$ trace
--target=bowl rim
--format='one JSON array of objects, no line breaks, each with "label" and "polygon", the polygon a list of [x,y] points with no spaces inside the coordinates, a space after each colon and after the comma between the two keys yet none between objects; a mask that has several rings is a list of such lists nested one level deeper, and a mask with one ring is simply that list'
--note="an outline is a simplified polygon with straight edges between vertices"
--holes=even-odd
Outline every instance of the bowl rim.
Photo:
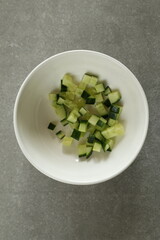
[{"label": "bowl rim", "polygon": [[[23,154],[32,165],[39,171],[45,175],[57,181],[64,183],[75,185],[90,185],[104,182],[109,180],[117,176],[127,169],[134,161],[137,157],[145,141],[147,135],[149,123],[149,110],[147,98],[143,88],[142,87],[140,83],[136,77],[123,63],[116,59],[104,53],[99,52],[97,51],[81,49],[77,49],[79,50],[74,50],[64,51],[51,56],[40,63],[34,68],[31,71],[27,76],[20,87],[17,94],[14,106],[13,113],[13,123],[15,135],[19,146]],[[106,57],[113,62],[116,63],[122,68],[133,76],[136,84],[143,98],[144,102],[146,115],[145,122],[145,126],[143,135],[141,143],[137,149],[131,161],[124,167],[111,176],[96,180],[80,181],[75,181],[63,179],[62,177],[55,177],[51,174],[49,172],[45,171],[40,167],[36,164],[35,164],[30,155],[25,148],[22,142],[19,134],[17,118],[18,108],[19,103],[22,92],[28,82],[30,78],[41,66],[45,64],[52,59],[58,57],[58,56],[72,53],[76,53],[74,52],[81,52],[95,54],[101,56]]]}]

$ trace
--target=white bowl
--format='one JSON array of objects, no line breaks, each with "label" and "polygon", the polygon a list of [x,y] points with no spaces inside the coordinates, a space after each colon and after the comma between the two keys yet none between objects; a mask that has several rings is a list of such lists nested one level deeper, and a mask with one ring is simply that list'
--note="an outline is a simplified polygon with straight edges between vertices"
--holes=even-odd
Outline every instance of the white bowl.
[{"label": "white bowl", "polygon": [[[14,109],[14,128],[17,140],[22,151],[31,164],[44,174],[56,180],[67,183],[76,184],[92,184],[102,182],[111,179],[125,170],[134,160],[142,147],[147,133],[149,116],[147,100],[141,85],[131,71],[121,63],[113,58],[104,54],[92,51],[84,50],[75,50],[64,52],[51,57],[40,64],[28,75],[21,87],[17,96]],[[65,73],[70,73],[80,80],[85,72],[90,72],[99,75],[100,79],[105,80],[112,89],[119,89],[122,95],[124,107],[121,118],[125,128],[125,135],[117,140],[116,145],[111,153],[96,154],[90,161],[84,161],[78,162],[74,147],[70,150],[64,150],[59,140],[47,128],[49,122],[57,118],[48,100],[48,93],[52,90],[60,86],[60,80]],[[57,130],[62,127],[59,123]]]}]

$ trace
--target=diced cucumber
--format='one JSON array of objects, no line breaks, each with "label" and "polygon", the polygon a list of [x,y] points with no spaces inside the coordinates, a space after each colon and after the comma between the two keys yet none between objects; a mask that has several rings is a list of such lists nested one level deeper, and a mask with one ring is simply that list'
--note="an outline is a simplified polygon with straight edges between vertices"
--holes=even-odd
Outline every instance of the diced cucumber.
[{"label": "diced cucumber", "polygon": [[82,116],[86,114],[87,112],[87,110],[83,107],[81,107],[79,111],[79,112]]},{"label": "diced cucumber", "polygon": [[61,124],[64,126],[68,125],[68,123],[67,119],[63,119],[62,121],[61,119]]},{"label": "diced cucumber", "polygon": [[87,85],[89,85],[93,87],[97,84],[98,78],[98,77],[91,75],[86,73],[86,75],[85,73],[82,79],[82,83],[83,82]]},{"label": "diced cucumber", "polygon": [[92,75],[91,79],[89,83],[89,85],[93,87],[97,84],[98,78],[98,77]]},{"label": "diced cucumber", "polygon": [[104,138],[101,133],[100,131],[96,130],[94,134],[95,138],[102,142],[104,139]]},{"label": "diced cucumber", "polygon": [[68,87],[66,88],[70,91],[75,91],[77,87],[77,86],[73,81],[73,79],[71,75],[69,74],[65,74],[63,77],[62,83],[64,83],[62,84]]},{"label": "diced cucumber", "polygon": [[71,84],[72,84],[73,80],[72,76],[70,74],[66,74],[63,76],[62,83],[63,85],[68,86]]},{"label": "diced cucumber", "polygon": [[52,122],[50,122],[48,126],[48,130],[49,129],[53,131],[55,129],[56,125]]},{"label": "diced cucumber", "polygon": [[110,126],[114,126],[117,122],[118,121],[110,118],[109,118],[107,123],[109,127]]},{"label": "diced cucumber", "polygon": [[111,152],[113,148],[114,144],[114,140],[112,139],[108,139],[108,141],[109,147],[107,151],[110,151]]},{"label": "diced cucumber", "polygon": [[101,127],[96,125],[96,130],[101,131],[105,130],[107,125],[106,123],[105,125],[104,125]]},{"label": "diced cucumber", "polygon": [[48,96],[50,101],[57,101],[57,94],[53,93],[50,93]]},{"label": "diced cucumber", "polygon": [[98,120],[98,121],[96,125],[102,128],[103,127],[106,125],[107,121],[107,120],[102,117]]},{"label": "diced cucumber", "polygon": [[51,104],[54,109],[55,109],[55,108],[57,105],[57,101],[52,101],[52,103]]},{"label": "diced cucumber", "polygon": [[101,84],[97,84],[95,87],[97,93],[104,92],[105,89],[103,83],[99,83]]},{"label": "diced cucumber", "polygon": [[84,137],[86,133],[87,132],[81,132],[80,138]]},{"label": "diced cucumber", "polygon": [[67,86],[63,85],[63,80],[61,80],[61,92],[66,92],[67,90]]},{"label": "diced cucumber", "polygon": [[89,119],[91,116],[90,112],[86,111],[88,112],[83,116],[80,118],[83,120],[89,120]]},{"label": "diced cucumber", "polygon": [[81,132],[76,129],[74,129],[72,133],[71,137],[77,140],[79,140],[81,135]]},{"label": "diced cucumber", "polygon": [[114,144],[114,140],[112,139],[107,139],[103,141],[103,148],[104,152],[109,151],[111,152],[113,148]]},{"label": "diced cucumber", "polygon": [[65,109],[64,105],[56,105],[55,110],[56,114],[59,116],[60,120],[66,119],[67,115],[66,109]]},{"label": "diced cucumber", "polygon": [[86,155],[86,144],[79,144],[78,147],[78,156],[81,157],[85,157]]},{"label": "diced cucumber", "polygon": [[85,106],[85,99],[81,98],[77,99],[75,100],[77,101],[74,101],[77,106],[78,110],[79,109],[84,106]]},{"label": "diced cucumber", "polygon": [[80,117],[79,109],[77,108],[75,108],[71,111],[78,117]]},{"label": "diced cucumber", "polygon": [[116,120],[117,118],[117,114],[113,112],[110,111],[108,115],[109,118],[112,119]]},{"label": "diced cucumber", "polygon": [[106,114],[102,116],[106,121],[108,118],[108,114]]},{"label": "diced cucumber", "polygon": [[87,146],[86,149],[86,158],[89,158],[92,154],[93,151],[91,146]]},{"label": "diced cucumber", "polygon": [[86,120],[81,120],[79,126],[78,130],[81,132],[86,132],[87,130],[88,121]]},{"label": "diced cucumber", "polygon": [[90,124],[89,123],[88,130],[87,131],[91,134],[93,134],[94,133],[96,129],[95,126],[94,126]]},{"label": "diced cucumber", "polygon": [[83,93],[83,89],[81,89],[78,87],[75,92],[75,94],[77,97],[81,97],[82,93]]},{"label": "diced cucumber", "polygon": [[61,97],[65,99],[66,97],[66,92],[59,92],[58,96],[59,95],[58,97]]},{"label": "diced cucumber", "polygon": [[59,130],[56,134],[59,139],[63,139],[65,136],[64,132],[60,130],[60,132]]},{"label": "diced cucumber", "polygon": [[112,138],[117,136],[121,136],[124,135],[124,128],[122,124],[120,123],[116,123],[114,126],[106,128],[106,129],[102,131],[102,135],[107,139]]},{"label": "diced cucumber", "polygon": [[110,107],[110,111],[116,114],[117,114],[116,119],[118,120],[122,111],[122,106],[116,105],[115,104]]},{"label": "diced cucumber", "polygon": [[114,104],[112,106],[111,104],[110,111],[111,111],[115,113],[121,113],[122,109],[122,106],[121,106]]},{"label": "diced cucumber", "polygon": [[65,101],[66,100],[61,97],[59,97],[57,103],[57,104],[61,105],[64,104]]},{"label": "diced cucumber", "polygon": [[65,146],[70,146],[72,144],[73,140],[73,139],[74,138],[65,136],[62,141],[62,144]]},{"label": "diced cucumber", "polygon": [[94,143],[95,139],[95,135],[90,134],[88,138],[88,143]]},{"label": "diced cucumber", "polygon": [[77,118],[78,118],[73,111],[74,110],[72,110],[69,115],[67,119],[68,122],[72,123],[76,123],[77,122]]},{"label": "diced cucumber", "polygon": [[93,149],[93,144],[95,143],[92,143],[86,142],[86,146],[88,147],[92,147]]},{"label": "diced cucumber", "polygon": [[82,82],[86,83],[86,85],[89,84],[92,78],[92,76],[88,74],[84,74],[83,79],[82,77]]},{"label": "diced cucumber", "polygon": [[87,87],[89,88],[86,88],[86,91],[92,96],[96,94],[96,92],[95,88],[91,87]]},{"label": "diced cucumber", "polygon": [[74,123],[78,120],[77,119],[80,115],[77,109],[73,109],[70,113],[67,119],[69,122]]},{"label": "diced cucumber", "polygon": [[75,93],[73,92],[66,92],[66,99],[70,100],[74,100],[75,96]]},{"label": "diced cucumber", "polygon": [[98,112],[101,116],[108,114],[108,110],[103,103],[98,103],[97,105],[96,103],[96,108]]},{"label": "diced cucumber", "polygon": [[76,106],[76,104],[72,101],[68,99],[67,98],[64,102],[64,105],[71,110],[75,108]]},{"label": "diced cucumber", "polygon": [[96,103],[99,103],[104,101],[102,94],[103,93],[99,93],[95,95],[96,101]]},{"label": "diced cucumber", "polygon": [[86,100],[86,104],[94,104],[95,102],[95,98],[93,97],[88,97]]},{"label": "diced cucumber", "polygon": [[85,82],[81,81],[79,84],[78,88],[84,90],[86,89],[87,84]]},{"label": "diced cucumber", "polygon": [[78,129],[79,125],[79,122],[78,121],[74,123],[69,123],[70,127],[73,129]]},{"label": "diced cucumber", "polygon": [[81,96],[82,98],[86,99],[91,95],[86,91],[84,90]]},{"label": "diced cucumber", "polygon": [[101,143],[99,142],[95,142],[93,145],[93,151],[100,152],[102,147]]},{"label": "diced cucumber", "polygon": [[94,126],[96,125],[99,119],[99,117],[95,115],[91,115],[91,116],[88,121],[88,122]]},{"label": "diced cucumber", "polygon": [[108,94],[108,97],[111,103],[112,104],[118,102],[121,98],[120,92],[117,90],[118,91],[114,91]]},{"label": "diced cucumber", "polygon": [[104,94],[106,97],[110,92],[111,94],[111,90],[109,86],[108,85],[105,89]]},{"label": "diced cucumber", "polygon": [[109,148],[110,147],[108,141],[108,139],[106,139],[103,141],[102,148],[103,146],[103,151],[106,152]]},{"label": "diced cucumber", "polygon": [[111,105],[111,103],[109,99],[108,98],[104,101],[104,105],[107,107],[110,107]]}]

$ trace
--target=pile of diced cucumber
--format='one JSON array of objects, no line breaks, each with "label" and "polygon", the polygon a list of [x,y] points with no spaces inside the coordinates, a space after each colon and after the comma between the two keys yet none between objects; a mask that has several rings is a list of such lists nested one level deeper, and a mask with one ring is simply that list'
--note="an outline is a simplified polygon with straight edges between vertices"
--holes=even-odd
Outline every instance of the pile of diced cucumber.
[{"label": "pile of diced cucumber", "polygon": [[[87,73],[85,73],[81,81],[77,83],[74,79],[71,74],[65,74],[61,82],[60,92],[53,92],[49,94],[49,99],[60,121],[63,126],[70,126],[71,131],[69,136],[66,136],[63,130],[56,131],[56,136],[61,140],[63,145],[67,146],[71,146],[74,140],[78,141],[78,146],[77,148],[79,157],[89,158],[93,152],[99,152],[103,149],[104,152],[108,151],[112,151],[114,144],[116,136],[120,136],[124,134],[124,129],[123,125],[119,121],[120,115],[122,111],[122,105],[118,104],[121,98],[121,94],[118,90],[112,91],[110,87],[104,85],[104,83],[99,81],[98,77]],[[54,122],[50,122],[47,129],[53,130],[56,126]]]}]

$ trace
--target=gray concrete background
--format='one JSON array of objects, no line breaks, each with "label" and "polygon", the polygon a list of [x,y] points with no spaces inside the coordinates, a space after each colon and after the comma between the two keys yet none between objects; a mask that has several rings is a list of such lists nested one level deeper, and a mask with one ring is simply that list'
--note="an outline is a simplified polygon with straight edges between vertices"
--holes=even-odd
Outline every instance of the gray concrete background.
[{"label": "gray concrete background", "polygon": [[[0,0],[0,107],[0,222],[0,240],[89,240],[160,240],[160,151],[160,100],[159,96],[160,86],[160,0],[154,0],[81,0],[44,0],[35,0],[31,1],[21,0]],[[48,57],[63,51],[72,49],[89,49],[99,51],[112,56],[124,63],[137,76],[147,95],[150,111],[150,124],[147,138],[142,150],[133,164],[125,172],[114,179],[101,184],[89,186],[75,186],[63,184],[50,179],[40,173],[33,167],[29,163],[22,154],[19,148],[14,135],[12,118],[14,102],[19,88],[26,76],[35,66]]]}]

